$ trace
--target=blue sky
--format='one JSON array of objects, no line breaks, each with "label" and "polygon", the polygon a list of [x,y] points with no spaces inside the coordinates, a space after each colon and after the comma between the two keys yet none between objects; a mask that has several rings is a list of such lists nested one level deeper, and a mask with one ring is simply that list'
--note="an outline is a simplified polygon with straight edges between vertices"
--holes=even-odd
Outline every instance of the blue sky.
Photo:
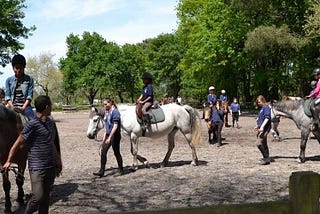
[{"label": "blue sky", "polygon": [[[82,36],[83,31],[96,32],[103,36],[107,41],[113,41],[120,45],[127,43],[135,44],[147,38],[153,38],[162,33],[172,33],[177,28],[176,7],[179,0],[25,0],[27,7],[24,11],[26,16],[23,20],[25,26],[30,26],[34,25],[38,28],[33,32],[33,36],[26,40],[21,39],[21,42],[25,44],[25,49],[19,52],[27,58],[40,55],[42,53],[48,53],[55,54],[56,61],[61,57],[65,56],[66,50],[66,37],[71,33]],[[0,76],[0,87],[4,87],[5,79],[13,74],[12,67],[8,65],[4,68],[0,67],[0,70],[5,73]]]}]

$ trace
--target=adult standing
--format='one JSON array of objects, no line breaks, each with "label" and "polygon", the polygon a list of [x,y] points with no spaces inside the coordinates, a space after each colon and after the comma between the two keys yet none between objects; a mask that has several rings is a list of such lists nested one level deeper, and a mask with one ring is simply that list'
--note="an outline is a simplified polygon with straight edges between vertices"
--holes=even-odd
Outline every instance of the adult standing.
[{"label": "adult standing", "polygon": [[103,101],[105,108],[105,118],[104,116],[105,124],[105,128],[106,130],[103,142],[101,146],[100,166],[100,170],[98,172],[94,172],[93,174],[100,177],[104,176],[105,170],[105,166],[107,162],[107,153],[110,147],[112,146],[112,147],[118,164],[120,176],[124,174],[123,167],[123,162],[122,157],[120,153],[121,128],[121,122],[120,113],[115,104],[114,101],[109,98],[105,98]]},{"label": "adult standing", "polygon": [[33,78],[28,75],[26,75],[24,71],[26,66],[26,60],[24,56],[19,54],[15,54],[12,59],[12,67],[15,75],[7,78],[5,84],[5,98],[8,107],[20,112],[26,116],[30,120],[35,117],[34,113],[31,106],[31,102],[33,98],[34,82]]},{"label": "adult standing", "polygon": [[53,131],[54,123],[49,116],[51,113],[51,102],[48,96],[41,95],[35,99],[36,117],[29,121],[25,126],[9,152],[8,158],[3,167],[6,171],[10,167],[12,159],[17,150],[23,143],[27,143],[29,147],[28,158],[28,163],[32,192],[32,196],[28,202],[25,212],[26,214],[33,213],[38,210],[39,213],[44,214],[48,213],[50,200],[50,191],[55,179],[62,171],[62,165],[61,158],[54,144],[54,136]]},{"label": "adult standing", "polygon": [[267,143],[267,137],[271,129],[271,109],[267,104],[267,103],[265,99],[261,94],[257,98],[256,103],[259,109],[259,111],[257,121],[257,127],[256,125],[255,129],[257,132],[257,146],[261,153],[263,157],[263,158],[260,163],[262,165],[266,165],[270,164],[269,151],[269,149]]}]

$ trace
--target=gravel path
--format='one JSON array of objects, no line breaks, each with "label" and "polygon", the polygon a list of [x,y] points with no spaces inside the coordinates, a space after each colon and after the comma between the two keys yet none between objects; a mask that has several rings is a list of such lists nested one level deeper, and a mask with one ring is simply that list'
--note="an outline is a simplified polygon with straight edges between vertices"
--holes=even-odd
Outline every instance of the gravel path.
[{"label": "gravel path", "polygon": [[[261,157],[255,143],[255,133],[253,129],[256,120],[255,115],[244,114],[240,116],[241,129],[224,128],[222,135],[225,139],[221,147],[207,144],[207,130],[202,120],[202,143],[196,147],[199,160],[199,166],[191,166],[191,150],[181,134],[176,135],[176,146],[166,168],[160,168],[160,164],[164,157],[167,149],[166,137],[156,140],[141,138],[139,146],[139,154],[146,157],[151,164],[151,168],[142,167],[134,173],[130,171],[132,159],[128,137],[123,135],[121,148],[126,174],[122,176],[117,176],[117,165],[112,150],[109,150],[106,176],[98,179],[91,174],[99,169],[99,152],[100,142],[90,140],[85,136],[88,123],[88,112],[77,112],[73,113],[54,113],[60,135],[64,168],[63,175],[56,180],[52,196],[52,203],[50,207],[50,213],[105,213],[125,211],[165,208],[194,207],[218,204],[245,203],[288,199],[288,185],[289,177],[293,171],[311,171],[320,172],[320,148],[316,140],[310,139],[308,143],[306,152],[307,162],[301,165],[295,161],[299,153],[300,133],[291,120],[283,119],[280,124],[279,129],[282,135],[283,141],[279,142],[272,142],[269,134],[269,141],[270,155],[276,161],[264,167],[258,164]],[[30,177],[26,172],[25,192],[30,193]],[[0,191],[0,206],[4,207],[4,193]],[[12,186],[13,196],[15,196],[16,188],[13,181]],[[102,140],[102,131],[97,138]]]}]

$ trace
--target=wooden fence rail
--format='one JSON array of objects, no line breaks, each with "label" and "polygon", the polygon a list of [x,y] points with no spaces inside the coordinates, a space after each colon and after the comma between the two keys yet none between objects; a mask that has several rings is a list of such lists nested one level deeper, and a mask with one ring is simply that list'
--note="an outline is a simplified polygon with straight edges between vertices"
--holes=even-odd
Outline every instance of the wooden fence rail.
[{"label": "wooden fence rail", "polygon": [[319,174],[311,171],[304,171],[302,172],[293,172],[289,179],[289,200],[287,201],[264,202],[260,203],[241,204],[221,205],[217,205],[204,207],[192,208],[165,209],[161,210],[151,210],[128,212],[124,213],[137,214],[319,214],[320,181],[319,177],[320,178]]}]

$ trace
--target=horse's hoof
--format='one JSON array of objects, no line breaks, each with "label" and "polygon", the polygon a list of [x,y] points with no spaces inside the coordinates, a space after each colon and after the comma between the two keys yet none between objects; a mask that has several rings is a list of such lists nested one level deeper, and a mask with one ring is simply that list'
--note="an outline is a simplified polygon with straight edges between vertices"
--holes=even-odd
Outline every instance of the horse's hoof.
[{"label": "horse's hoof", "polygon": [[144,161],[143,164],[144,164],[146,168],[150,168],[149,162],[148,161]]},{"label": "horse's hoof", "polygon": [[138,170],[138,166],[136,165],[134,165],[128,169],[131,171],[137,171]]},{"label": "horse's hoof", "polygon": [[191,164],[193,166],[197,166],[198,165],[197,161],[192,161]]},{"label": "horse's hoof", "polygon": [[300,163],[305,163],[305,158],[299,158],[301,157],[297,158],[297,162]]}]

